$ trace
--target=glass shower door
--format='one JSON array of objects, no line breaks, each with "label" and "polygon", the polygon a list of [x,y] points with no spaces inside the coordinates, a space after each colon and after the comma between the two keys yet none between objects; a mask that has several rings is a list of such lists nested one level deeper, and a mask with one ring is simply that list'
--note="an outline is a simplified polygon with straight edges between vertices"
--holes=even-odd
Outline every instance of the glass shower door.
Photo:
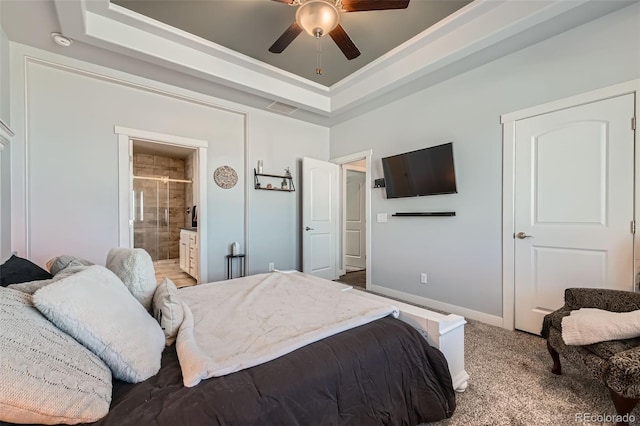
[{"label": "glass shower door", "polygon": [[150,255],[153,261],[170,259],[171,249],[170,245],[169,184],[167,180],[148,178],[134,178],[133,183],[133,232],[134,236],[133,247],[145,249]]}]

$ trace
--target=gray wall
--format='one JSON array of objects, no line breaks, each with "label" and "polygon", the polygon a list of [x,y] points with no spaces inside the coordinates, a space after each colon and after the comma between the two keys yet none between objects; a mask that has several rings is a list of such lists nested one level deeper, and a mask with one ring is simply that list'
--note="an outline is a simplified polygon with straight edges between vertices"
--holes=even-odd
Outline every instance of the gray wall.
[{"label": "gray wall", "polygon": [[[22,90],[16,90],[12,99],[16,129],[13,186],[18,202],[14,207],[13,247],[42,265],[51,257],[65,253],[78,255],[98,263],[104,263],[108,250],[118,244],[118,179],[117,138],[113,129],[115,125],[209,141],[207,178],[208,214],[208,282],[226,277],[224,258],[232,241],[243,242],[245,237],[245,204],[250,204],[248,223],[266,223],[251,232],[249,255],[260,258],[263,247],[279,257],[283,266],[295,267],[297,222],[295,195],[286,193],[270,194],[271,198],[263,199],[252,188],[253,170],[245,170],[245,149],[249,158],[264,158],[266,167],[295,166],[296,159],[306,155],[328,159],[328,130],[320,127],[125,74],[26,46],[12,43],[13,87],[29,87],[26,100]],[[213,182],[213,170],[222,165],[229,165],[238,172],[239,182],[233,189],[222,189]],[[22,79],[25,55],[115,78],[121,82],[80,73],[49,64],[31,63],[27,65],[26,82]],[[145,85],[212,103],[215,107],[144,90],[129,83]],[[251,262],[250,270],[267,270],[267,264]],[[265,139],[271,141],[268,152],[262,145]],[[232,112],[217,105],[238,110]]]},{"label": "gray wall", "polygon": [[[636,4],[493,62],[354,119],[331,128],[331,158],[373,148],[372,178],[382,177],[381,157],[453,141],[458,194],[387,200],[382,189],[372,189],[372,284],[498,317],[502,316],[501,239],[502,133],[499,115],[539,104],[640,77],[640,5]],[[452,210],[458,214],[452,218],[389,218],[389,223],[374,223],[377,212]],[[420,272],[428,273],[429,285],[420,284]]]},{"label": "gray wall", "polygon": [[[299,230],[300,226],[301,171],[301,157],[305,156],[328,161],[329,129],[280,116],[262,114],[250,116],[248,133],[252,142],[248,158],[248,169],[251,181],[250,189],[248,234],[249,242],[249,273],[267,272],[269,262],[273,262],[277,270],[301,269]],[[272,192],[253,189],[253,169],[257,167],[258,159],[263,161],[264,173],[282,175],[288,166],[294,179],[295,192]],[[270,183],[279,184],[280,180],[261,179],[262,184]]]}]

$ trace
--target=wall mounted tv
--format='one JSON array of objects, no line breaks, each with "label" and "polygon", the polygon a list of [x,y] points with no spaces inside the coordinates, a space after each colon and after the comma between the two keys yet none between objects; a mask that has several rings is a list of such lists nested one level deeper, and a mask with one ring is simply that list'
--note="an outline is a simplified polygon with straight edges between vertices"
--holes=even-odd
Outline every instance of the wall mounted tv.
[{"label": "wall mounted tv", "polygon": [[388,157],[382,158],[382,162],[387,198],[395,198],[445,194],[457,193],[453,156],[452,142]]}]

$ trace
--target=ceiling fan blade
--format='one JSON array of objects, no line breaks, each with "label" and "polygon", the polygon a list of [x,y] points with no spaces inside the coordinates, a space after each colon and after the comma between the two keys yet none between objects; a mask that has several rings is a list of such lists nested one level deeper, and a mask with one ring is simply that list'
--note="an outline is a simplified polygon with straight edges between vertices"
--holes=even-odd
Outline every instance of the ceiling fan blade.
[{"label": "ceiling fan blade", "polygon": [[336,28],[329,33],[330,37],[333,39],[336,44],[348,59],[351,60],[359,56],[361,53],[350,38],[346,33],[343,27],[339,24]]},{"label": "ceiling fan blade", "polygon": [[293,0],[271,0],[274,1],[282,3],[289,4],[293,3]]},{"label": "ceiling fan blade", "polygon": [[273,44],[269,49],[270,52],[275,53],[281,53],[302,31],[302,29],[295,21]]},{"label": "ceiling fan blade", "polygon": [[402,9],[408,8],[409,0],[342,0],[342,7],[345,12],[353,12],[377,10]]}]

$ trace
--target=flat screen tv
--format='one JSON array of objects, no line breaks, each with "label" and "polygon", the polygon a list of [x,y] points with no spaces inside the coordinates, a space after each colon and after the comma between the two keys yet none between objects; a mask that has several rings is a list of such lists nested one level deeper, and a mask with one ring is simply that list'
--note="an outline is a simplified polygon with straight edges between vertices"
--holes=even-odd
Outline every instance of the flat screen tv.
[{"label": "flat screen tv", "polygon": [[452,142],[388,157],[382,158],[382,162],[387,198],[395,198],[445,194],[457,193],[453,156]]}]

